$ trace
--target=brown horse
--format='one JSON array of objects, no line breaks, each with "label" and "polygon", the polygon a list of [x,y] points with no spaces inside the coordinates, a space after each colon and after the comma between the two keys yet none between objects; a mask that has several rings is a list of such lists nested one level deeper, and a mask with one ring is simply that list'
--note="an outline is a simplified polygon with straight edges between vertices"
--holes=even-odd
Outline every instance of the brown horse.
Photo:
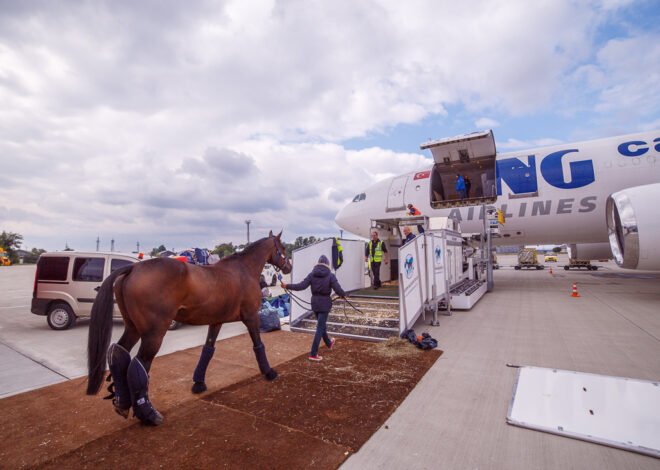
[{"label": "brown horse", "polygon": [[[102,284],[92,308],[88,340],[88,380],[87,395],[97,394],[102,383],[107,359],[113,383],[108,389],[116,411],[126,419],[132,406],[135,414],[144,424],[159,425],[164,418],[151,404],[148,397],[148,374],[153,359],[159,350],[164,336],[173,320],[192,325],[209,325],[207,337],[199,362],[193,374],[193,393],[201,393],[206,390],[205,379],[206,368],[215,350],[214,344],[223,323],[241,320],[248,329],[261,373],[269,380],[277,378],[277,372],[269,366],[259,331],[259,310],[261,303],[260,275],[267,261],[288,274],[291,270],[291,263],[280,240],[281,234],[273,237],[272,230],[268,236],[249,245],[243,252],[230,256],[211,266],[197,266],[166,258],[153,259],[121,268],[113,272]],[[124,321],[124,333],[116,344],[109,345],[112,327],[113,287],[116,299]],[[131,361],[130,352],[139,339],[141,343],[137,354]]]}]

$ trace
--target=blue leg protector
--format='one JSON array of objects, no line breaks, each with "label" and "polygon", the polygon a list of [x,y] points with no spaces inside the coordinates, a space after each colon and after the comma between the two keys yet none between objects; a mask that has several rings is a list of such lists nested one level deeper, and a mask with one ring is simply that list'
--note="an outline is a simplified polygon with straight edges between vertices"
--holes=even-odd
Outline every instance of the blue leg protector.
[{"label": "blue leg protector", "polygon": [[130,363],[127,373],[127,377],[134,414],[142,423],[152,425],[158,425],[163,421],[163,417],[158,411],[153,408],[148,396],[148,389],[149,377],[145,367],[136,356]]},{"label": "blue leg protector", "polygon": [[127,380],[127,372],[131,359],[129,352],[119,345],[115,343],[110,345],[107,354],[107,359],[111,376],[113,381],[107,389],[111,394],[106,399],[113,399],[113,403],[116,412],[125,418],[128,418],[129,411],[131,407],[131,398]]},{"label": "blue leg protector", "polygon": [[200,358],[193,375],[193,379],[194,383],[192,389],[193,393],[200,393],[205,392],[207,388],[205,384],[205,376],[208,365],[215,352],[215,347],[204,345],[202,351]]},{"label": "blue leg protector", "polygon": [[268,362],[265,351],[265,347],[262,342],[261,344],[253,348],[257,361],[259,365],[260,372],[265,375],[268,380],[273,380],[278,376],[277,372],[271,368]]}]

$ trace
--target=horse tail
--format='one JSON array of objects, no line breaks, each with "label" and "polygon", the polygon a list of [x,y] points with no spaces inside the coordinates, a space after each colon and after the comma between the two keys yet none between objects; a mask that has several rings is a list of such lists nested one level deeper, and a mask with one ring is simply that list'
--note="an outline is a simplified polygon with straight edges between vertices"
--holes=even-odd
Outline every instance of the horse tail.
[{"label": "horse tail", "polygon": [[114,282],[118,276],[129,273],[136,264],[131,264],[118,269],[113,272],[105,279],[100,288],[92,307],[88,338],[88,383],[86,393],[92,395],[98,393],[102,383],[106,365],[106,356],[111,336],[112,328],[113,297],[113,288]]}]

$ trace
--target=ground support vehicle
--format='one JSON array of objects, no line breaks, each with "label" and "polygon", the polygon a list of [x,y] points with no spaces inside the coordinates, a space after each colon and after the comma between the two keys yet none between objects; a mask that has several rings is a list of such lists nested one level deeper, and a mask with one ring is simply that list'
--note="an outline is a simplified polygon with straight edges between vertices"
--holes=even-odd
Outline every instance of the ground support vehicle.
[{"label": "ground support vehicle", "polygon": [[543,270],[544,266],[538,262],[538,259],[536,250],[532,248],[522,248],[518,253],[518,264],[513,269],[519,270],[523,268],[532,269]]},{"label": "ground support vehicle", "polygon": [[2,248],[0,248],[0,266],[7,266],[11,265],[11,261],[10,260],[7,252]]},{"label": "ground support vehicle", "polygon": [[564,270],[575,269],[579,269],[584,268],[588,270],[596,270],[599,268],[596,266],[591,264],[590,260],[577,260],[569,259],[569,264],[564,266]]}]

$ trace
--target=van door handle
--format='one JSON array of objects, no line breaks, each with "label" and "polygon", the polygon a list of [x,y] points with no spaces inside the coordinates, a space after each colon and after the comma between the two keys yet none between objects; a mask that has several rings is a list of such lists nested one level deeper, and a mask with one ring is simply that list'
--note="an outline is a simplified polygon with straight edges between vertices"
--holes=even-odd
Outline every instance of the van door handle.
[{"label": "van door handle", "polygon": [[100,288],[100,286],[98,286],[93,289],[97,292],[99,292]]}]

